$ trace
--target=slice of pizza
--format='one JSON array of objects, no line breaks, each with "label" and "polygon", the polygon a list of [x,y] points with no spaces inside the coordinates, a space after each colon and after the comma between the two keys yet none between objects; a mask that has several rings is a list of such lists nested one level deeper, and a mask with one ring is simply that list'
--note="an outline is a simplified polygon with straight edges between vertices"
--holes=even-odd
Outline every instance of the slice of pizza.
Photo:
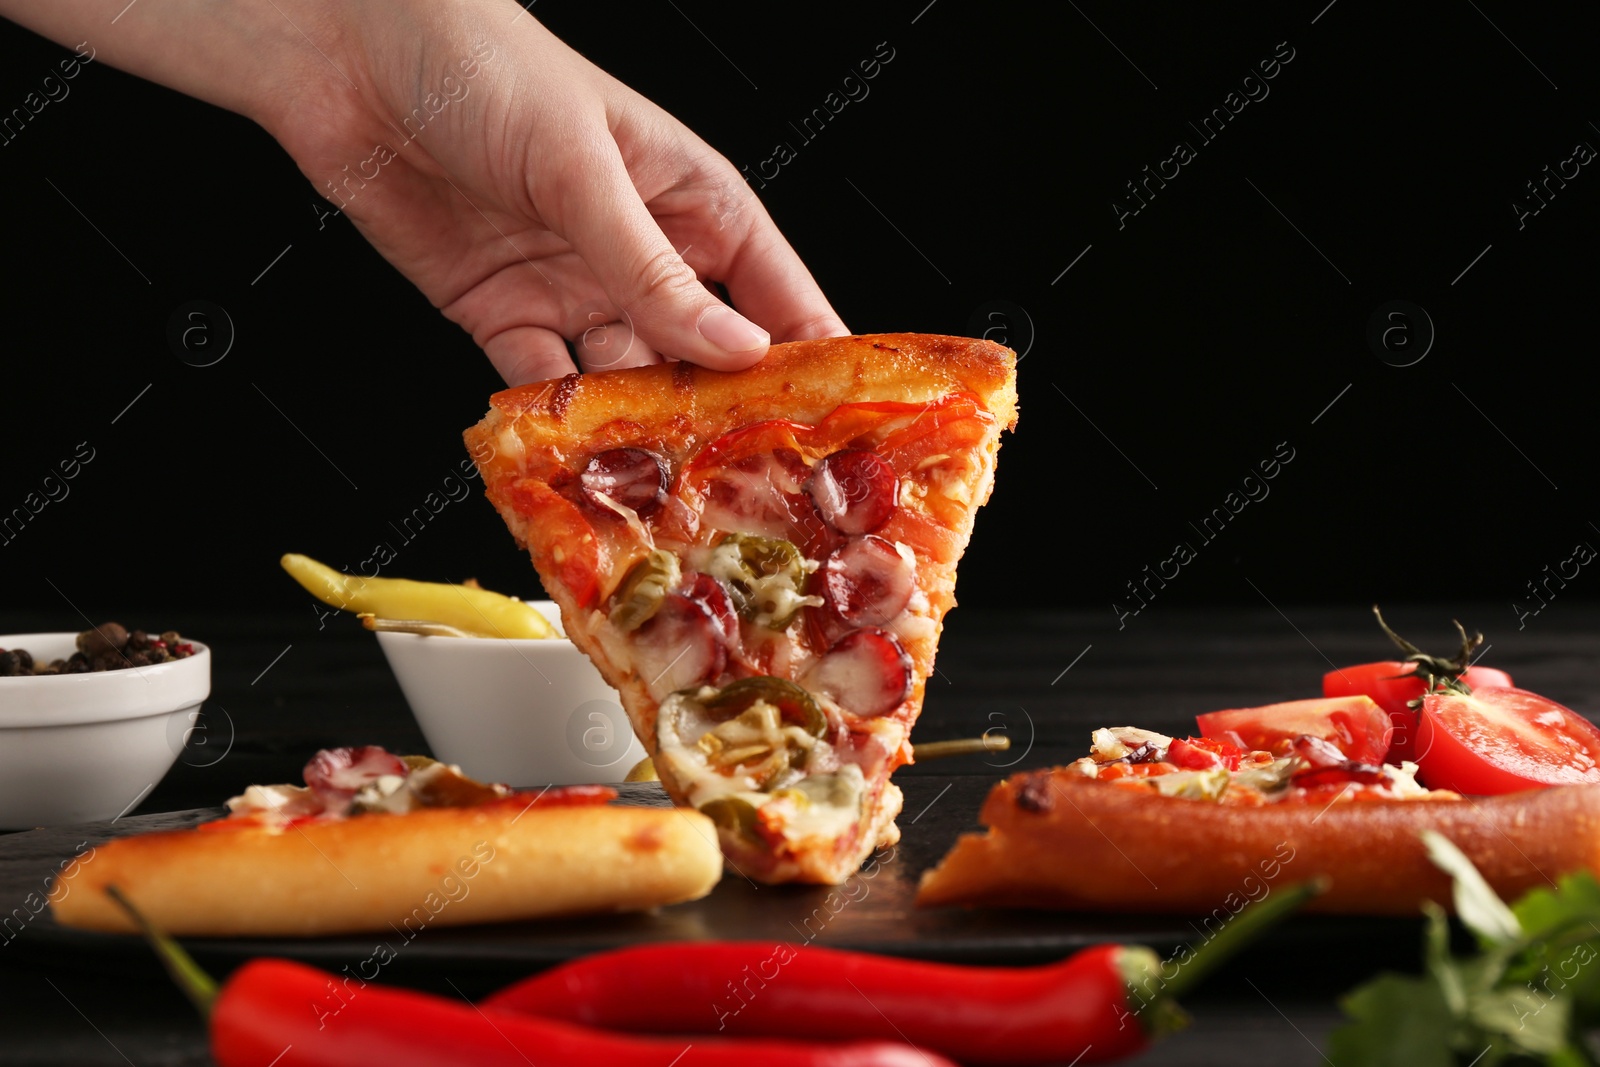
[{"label": "slice of pizza", "polygon": [[[1327,887],[1307,909],[1345,914],[1418,915],[1425,901],[1451,904],[1451,882],[1424,833],[1440,833],[1466,855],[1495,893],[1509,901],[1572,870],[1600,871],[1600,784],[1572,784],[1479,798],[1418,784],[1416,763],[1381,763],[1386,735],[1372,764],[1348,755],[1361,736],[1328,723],[1337,740],[1302,732],[1310,717],[1302,714],[1274,739],[1258,730],[1235,733],[1243,745],[1214,736],[1178,738],[1128,726],[1094,731],[1090,755],[1065,766],[1019,772],[994,786],[980,810],[984,832],[963,834],[937,866],[923,873],[916,903],[925,907],[954,905],[1206,915],[1224,924],[1247,904],[1291,883],[1326,878]],[[1304,700],[1274,708],[1334,704],[1340,701]],[[1370,710],[1386,721],[1388,714],[1363,695]]]},{"label": "slice of pizza", "polygon": [[490,498],[531,558],[570,635],[617,690],[665,788],[677,804],[695,807],[716,821],[725,855],[739,873],[766,882],[842,883],[877,846],[897,841],[901,793],[888,778],[910,759],[910,738],[976,510],[990,495],[1000,434],[1016,423],[1015,354],[992,342],[924,335],[880,335],[779,344],[753,369],[727,374],[680,362],[563,378],[500,392],[485,419],[465,434]]}]

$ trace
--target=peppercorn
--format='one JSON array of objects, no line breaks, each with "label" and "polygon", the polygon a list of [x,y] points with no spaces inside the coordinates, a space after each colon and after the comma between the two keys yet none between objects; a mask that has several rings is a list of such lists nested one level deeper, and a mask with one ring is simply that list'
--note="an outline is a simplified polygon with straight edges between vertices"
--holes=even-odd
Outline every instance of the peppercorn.
[{"label": "peppercorn", "polygon": [[118,622],[107,622],[76,635],[77,650],[66,658],[59,658],[47,663],[37,662],[31,653],[24,649],[0,650],[0,677],[89,673],[152,666],[188,657],[194,654],[194,645],[183,641],[181,634],[174,630],[162,631],[158,638],[143,630],[129,631]]},{"label": "peppercorn", "polygon": [[110,652],[120,652],[129,642],[129,633],[120,623],[108,622],[78,634],[76,644],[79,651],[93,658]]}]

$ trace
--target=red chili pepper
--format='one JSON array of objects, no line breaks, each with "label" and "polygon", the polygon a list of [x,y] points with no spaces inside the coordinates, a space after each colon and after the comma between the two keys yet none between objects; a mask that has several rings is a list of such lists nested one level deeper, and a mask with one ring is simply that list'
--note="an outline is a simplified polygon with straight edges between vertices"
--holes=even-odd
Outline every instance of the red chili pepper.
[{"label": "red chili pepper", "polygon": [[823,948],[747,942],[652,944],[594,955],[515,984],[482,1002],[486,1010],[544,1016],[602,1028],[659,1033],[797,1036],[837,1040],[906,1039],[969,1064],[1097,1062],[1131,1054],[1147,1045],[1147,1036],[1129,1004],[1129,967],[1153,966],[1158,962],[1148,949],[1108,945],[1092,947],[1056,964],[1030,968],[971,967],[898,959]]},{"label": "red chili pepper", "polygon": [[484,1010],[542,1016],[613,1029],[658,1033],[788,1036],[819,1040],[902,1039],[968,1064],[1017,1065],[1104,1061],[1136,1052],[1184,1019],[1172,1001],[1264,928],[1294,909],[1322,887],[1309,883],[1278,890],[1244,912],[1199,950],[1186,949],[1164,964],[1146,947],[1096,945],[1058,963],[1026,968],[974,967],[891,958],[823,948],[747,942],[702,942],[639,946],[589,956],[512,985],[483,1001]]},{"label": "red chili pepper", "polygon": [[696,1067],[956,1067],[948,1061],[902,1043],[815,1044],[798,1041],[636,1038],[545,1018],[484,1010],[467,1002],[364,983],[352,987],[345,977],[282,959],[254,959],[235,972],[221,989],[172,938],[155,929],[113,885],[105,890],[135,921],[176,983],[210,1022],[212,1055],[219,1067],[349,1067],[353,1063],[380,1063],[388,1067],[517,1067],[537,1061],[540,1067]]},{"label": "red chili pepper", "polygon": [[[1163,965],[1148,948],[1096,945],[1058,963],[1032,968],[982,968],[904,960],[812,947],[717,942],[654,945],[597,954],[513,985],[479,1006],[406,990],[347,984],[342,977],[289,961],[256,959],[236,972],[220,991],[179,946],[150,926],[113,886],[106,889],[137,921],[174,978],[211,1022],[213,1053],[219,1067],[349,1067],[350,1062],[380,1062],[396,1067],[493,1067],[538,1061],[541,1067],[600,1064],[628,1067],[878,1067],[952,1067],[931,1053],[948,1054],[975,1064],[1093,1062],[1130,1054],[1184,1019],[1172,1001],[1254,937],[1324,887],[1314,882],[1283,888],[1246,909],[1197,951],[1186,951]],[[684,1044],[667,1037],[630,1037],[588,1027],[702,1035],[723,1031],[729,1039],[699,1036]],[[744,1040],[749,1034],[798,1040]]]},{"label": "red chili pepper", "polygon": [[221,989],[211,1011],[211,1051],[219,1067],[346,1067],[371,1062],[392,1067],[526,1067],[530,1062],[542,1067],[695,1067],[953,1067],[948,1061],[900,1043],[812,1044],[798,1041],[649,1038],[609,1033],[551,1019],[482,1010],[464,1001],[370,984],[348,990],[337,975],[285,960],[257,959],[238,970]]}]

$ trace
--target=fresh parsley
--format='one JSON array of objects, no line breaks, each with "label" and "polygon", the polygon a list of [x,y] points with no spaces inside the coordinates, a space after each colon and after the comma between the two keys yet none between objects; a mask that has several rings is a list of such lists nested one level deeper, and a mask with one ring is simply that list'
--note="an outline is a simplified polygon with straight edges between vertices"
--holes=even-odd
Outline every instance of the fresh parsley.
[{"label": "fresh parsley", "polygon": [[1454,878],[1453,901],[1460,920],[1477,937],[1478,954],[1458,957],[1450,952],[1448,919],[1440,906],[1427,904],[1424,943],[1425,975],[1418,977],[1384,973],[1345,995],[1340,1004],[1350,1021],[1332,1034],[1328,1055],[1333,1063],[1402,1067],[1600,1067],[1600,1048],[1589,1041],[1588,1032],[1600,1027],[1600,884],[1588,870],[1566,875],[1551,889],[1535,889],[1509,908],[1491,889],[1467,857],[1446,838],[1431,831],[1424,834],[1431,859]]}]

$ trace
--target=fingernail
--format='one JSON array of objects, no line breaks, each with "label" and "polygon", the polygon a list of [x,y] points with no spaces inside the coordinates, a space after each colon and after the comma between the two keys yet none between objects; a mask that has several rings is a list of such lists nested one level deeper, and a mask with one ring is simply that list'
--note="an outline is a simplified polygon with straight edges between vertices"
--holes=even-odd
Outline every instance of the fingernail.
[{"label": "fingernail", "polygon": [[766,348],[770,343],[770,337],[768,333],[726,306],[716,305],[703,311],[696,326],[702,337],[724,351],[730,353],[739,353]]}]

